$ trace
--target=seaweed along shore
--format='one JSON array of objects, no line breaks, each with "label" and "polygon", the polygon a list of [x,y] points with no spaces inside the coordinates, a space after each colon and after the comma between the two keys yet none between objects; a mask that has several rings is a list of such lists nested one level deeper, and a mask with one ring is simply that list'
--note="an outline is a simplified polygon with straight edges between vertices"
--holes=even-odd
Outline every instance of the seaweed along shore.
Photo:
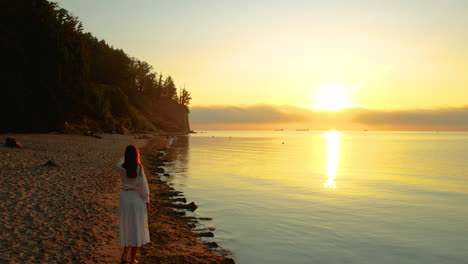
[{"label": "seaweed along shore", "polygon": [[193,211],[197,209],[197,205],[194,202],[188,203],[182,192],[176,190],[169,184],[164,179],[172,176],[165,172],[165,162],[174,161],[169,159],[177,158],[169,154],[171,150],[171,144],[177,144],[177,140],[187,140],[187,136],[179,136],[161,135],[153,138],[142,150],[142,161],[145,166],[146,173],[151,194],[150,198],[151,208],[148,217],[151,240],[151,243],[143,247],[141,253],[141,259],[142,263],[178,264],[187,263],[187,264],[204,263],[210,264],[223,263],[227,264],[235,263],[228,250],[223,249],[218,246],[216,242],[204,242],[199,239],[202,237],[213,237],[214,228],[200,229],[196,229],[197,225],[200,221],[208,221],[212,219],[208,218],[201,218],[186,215],[186,211]]}]

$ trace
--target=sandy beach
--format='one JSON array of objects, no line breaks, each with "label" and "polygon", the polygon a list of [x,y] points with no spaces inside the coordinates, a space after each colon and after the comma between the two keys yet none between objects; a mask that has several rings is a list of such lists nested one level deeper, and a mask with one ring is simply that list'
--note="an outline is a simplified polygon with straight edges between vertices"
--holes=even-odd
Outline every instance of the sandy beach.
[{"label": "sandy beach", "polygon": [[[137,139],[133,136],[104,134],[101,139],[79,135],[49,134],[5,134],[1,136],[0,158],[0,224],[0,263],[119,263],[120,251],[118,240],[118,200],[120,189],[120,181],[112,166],[123,153],[125,146],[132,143],[143,149],[143,154],[151,152],[143,147],[148,143],[149,139]],[[180,210],[175,209],[170,197],[175,194],[168,185],[159,180],[157,173],[148,168],[147,176],[150,183],[152,210],[150,214],[150,228],[152,243],[144,247],[139,255],[143,263],[222,263],[233,261],[212,253],[207,244],[200,241],[191,229],[194,225],[190,218],[182,217]],[[7,148],[3,143],[8,136],[14,138],[23,144],[25,148]],[[152,148],[166,146],[168,137],[157,137],[152,140]],[[44,165],[50,160],[59,166]],[[145,167],[148,160],[144,154],[143,161]]]}]

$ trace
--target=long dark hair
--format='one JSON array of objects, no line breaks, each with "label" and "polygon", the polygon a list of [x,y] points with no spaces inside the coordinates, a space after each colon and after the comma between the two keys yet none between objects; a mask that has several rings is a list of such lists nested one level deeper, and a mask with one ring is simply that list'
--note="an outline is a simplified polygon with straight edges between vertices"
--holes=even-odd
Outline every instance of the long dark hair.
[{"label": "long dark hair", "polygon": [[136,178],[137,176],[137,169],[138,165],[141,165],[140,160],[140,154],[138,150],[135,146],[131,145],[130,145],[125,148],[124,162],[121,166],[126,169],[127,177],[132,178]]}]

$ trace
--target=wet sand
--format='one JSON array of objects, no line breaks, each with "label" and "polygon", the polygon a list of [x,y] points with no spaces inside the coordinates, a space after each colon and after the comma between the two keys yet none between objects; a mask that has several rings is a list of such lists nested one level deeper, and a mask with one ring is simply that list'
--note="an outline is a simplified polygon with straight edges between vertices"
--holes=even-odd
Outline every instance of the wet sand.
[{"label": "wet sand", "polygon": [[[0,161],[0,263],[119,263],[120,251],[118,240],[118,200],[120,189],[120,180],[113,168],[114,164],[123,153],[125,146],[132,144],[142,147],[148,143],[148,139],[137,139],[133,136],[117,135],[102,135],[103,139],[76,135],[36,134],[1,135]],[[150,184],[152,208],[149,221],[152,243],[143,247],[139,255],[142,263],[229,263],[233,260],[215,255],[212,251],[222,252],[220,248],[209,249],[207,244],[201,242],[191,228],[194,226],[190,219],[182,216],[181,210],[174,209],[170,197],[171,187],[160,180],[158,174],[148,166],[147,173]],[[156,147],[167,145],[165,136],[152,139],[152,147],[143,148],[143,153],[150,153]],[[24,148],[8,148],[3,146],[6,137],[13,137],[23,144]],[[43,166],[50,160],[55,162],[60,166]],[[144,155],[142,164],[150,163]]]}]

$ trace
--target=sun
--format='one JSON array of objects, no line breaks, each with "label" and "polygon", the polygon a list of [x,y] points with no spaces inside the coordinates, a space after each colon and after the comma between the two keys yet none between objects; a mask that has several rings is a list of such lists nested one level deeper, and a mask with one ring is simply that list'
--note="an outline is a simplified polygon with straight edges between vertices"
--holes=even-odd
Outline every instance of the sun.
[{"label": "sun", "polygon": [[351,89],[347,89],[344,85],[338,82],[329,82],[320,86],[316,94],[316,104],[314,108],[317,110],[339,110],[351,107],[350,96]]}]

